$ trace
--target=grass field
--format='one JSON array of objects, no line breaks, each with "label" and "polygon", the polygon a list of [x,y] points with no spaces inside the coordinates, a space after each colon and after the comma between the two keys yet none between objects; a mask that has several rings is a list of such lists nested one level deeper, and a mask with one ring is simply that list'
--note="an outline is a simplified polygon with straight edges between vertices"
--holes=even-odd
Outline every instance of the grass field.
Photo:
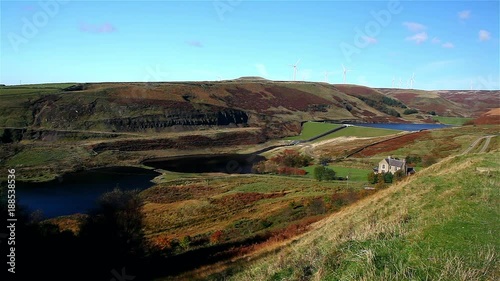
[{"label": "grass field", "polygon": [[[367,182],[367,174],[371,171],[368,169],[351,168],[342,166],[334,165],[330,165],[326,167],[333,170],[336,172],[336,176],[345,178],[348,174],[349,178],[349,181]],[[314,167],[316,166],[310,166],[302,168],[308,172],[307,176],[312,177],[314,177]]]},{"label": "grass field", "polygon": [[433,119],[440,122],[440,123],[450,125],[461,126],[467,122],[473,120],[473,118],[455,117],[448,117],[438,116],[434,116]]},{"label": "grass field", "polygon": [[333,129],[340,127],[342,125],[328,123],[318,122],[307,122],[303,124],[303,125],[301,134],[297,136],[285,138],[288,140],[306,140],[326,132]]},{"label": "grass field", "polygon": [[[232,275],[231,280],[498,280],[500,272],[498,268],[500,245],[497,235],[500,231],[498,202],[500,198],[498,191],[500,172],[497,165],[500,154],[497,149],[496,153],[466,155],[447,159],[406,180],[363,200],[316,224],[316,228],[291,246],[264,256],[249,266],[242,266],[238,273]],[[481,167],[494,169],[486,173],[480,173],[475,169]]]}]

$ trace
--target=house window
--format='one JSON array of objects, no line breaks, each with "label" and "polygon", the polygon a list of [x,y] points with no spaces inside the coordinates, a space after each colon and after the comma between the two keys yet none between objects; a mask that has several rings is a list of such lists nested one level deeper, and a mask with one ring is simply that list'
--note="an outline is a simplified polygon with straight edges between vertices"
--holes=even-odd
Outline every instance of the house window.
[{"label": "house window", "polygon": [[383,164],[382,167],[382,169],[385,169],[385,164]]}]

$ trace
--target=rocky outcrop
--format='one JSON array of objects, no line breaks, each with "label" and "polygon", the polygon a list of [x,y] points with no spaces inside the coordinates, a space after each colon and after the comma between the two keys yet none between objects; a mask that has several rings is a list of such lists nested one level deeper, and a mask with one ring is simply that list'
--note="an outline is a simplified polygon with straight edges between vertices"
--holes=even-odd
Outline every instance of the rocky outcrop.
[{"label": "rocky outcrop", "polygon": [[140,131],[148,129],[162,130],[173,127],[177,130],[188,129],[193,126],[225,126],[238,125],[247,126],[249,117],[244,111],[232,109],[221,109],[216,111],[184,110],[173,108],[171,109],[165,109],[165,114],[147,115],[135,117],[117,118],[113,118],[96,121],[85,121],[83,126],[89,128],[96,127],[103,122],[109,130],[124,131]]},{"label": "rocky outcrop", "polygon": [[[55,95],[49,95],[34,101],[31,106],[34,127],[45,127],[78,130],[99,130],[123,132],[135,132],[153,129],[159,131],[173,131],[197,129],[204,126],[248,126],[249,114],[242,110],[205,104],[192,105],[188,103],[140,101],[134,102],[130,100],[126,102],[114,99],[103,100],[98,98],[92,101],[81,99],[69,103],[59,96]],[[155,115],[148,112],[157,112]]]}]

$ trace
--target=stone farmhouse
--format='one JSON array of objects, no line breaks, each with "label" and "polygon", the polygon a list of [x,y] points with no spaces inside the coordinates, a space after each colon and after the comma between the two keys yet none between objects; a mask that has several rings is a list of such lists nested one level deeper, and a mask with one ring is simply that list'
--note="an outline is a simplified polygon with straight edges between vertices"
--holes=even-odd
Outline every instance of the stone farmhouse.
[{"label": "stone farmhouse", "polygon": [[378,167],[374,168],[374,172],[377,173],[387,173],[389,172],[393,174],[400,170],[404,171],[406,175],[412,174],[416,173],[415,172],[414,168],[410,167],[407,166],[406,161],[405,159],[400,160],[402,159],[393,158],[390,156],[379,162]]}]

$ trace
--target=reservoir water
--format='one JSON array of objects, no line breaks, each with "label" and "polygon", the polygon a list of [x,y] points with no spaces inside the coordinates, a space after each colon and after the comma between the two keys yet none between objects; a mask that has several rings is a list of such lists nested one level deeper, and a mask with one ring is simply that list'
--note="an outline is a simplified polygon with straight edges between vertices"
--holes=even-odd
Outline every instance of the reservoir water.
[{"label": "reservoir water", "polygon": [[[68,174],[56,180],[43,183],[17,183],[16,194],[20,205],[26,208],[31,212],[38,210],[42,211],[44,218],[49,218],[80,213],[86,213],[96,205],[96,200],[103,194],[112,190],[117,187],[123,190],[143,190],[150,187],[154,184],[151,180],[160,174],[151,170],[129,167],[112,167],[85,171]],[[235,173],[241,174],[250,173],[253,163],[264,160],[264,157],[257,155],[233,154],[224,154],[220,155],[199,155],[172,157],[150,160],[143,163],[148,166],[176,172],[193,173],[221,172],[230,174]]]},{"label": "reservoir water", "polygon": [[27,208],[31,212],[38,210],[42,210],[44,218],[50,218],[78,213],[87,213],[89,209],[94,208],[97,199],[103,194],[112,190],[117,187],[123,190],[131,190],[136,189],[143,190],[153,185],[151,180],[159,174],[153,171],[139,168],[127,167],[112,167],[85,171],[68,174],[54,181],[43,183],[17,183],[16,193],[19,204]]},{"label": "reservoir water", "polygon": [[359,126],[377,128],[389,129],[407,131],[416,131],[433,129],[437,129],[451,127],[450,125],[436,124],[435,123],[429,124],[423,124],[411,123],[407,124],[401,123],[359,123],[357,124],[353,124],[351,125]]},{"label": "reservoir water", "polygon": [[177,172],[190,173],[211,173],[215,172],[233,174],[246,174],[251,173],[253,164],[266,159],[262,156],[253,154],[221,154],[219,155],[200,155],[184,156],[163,158],[144,161],[143,164],[154,168]]}]

